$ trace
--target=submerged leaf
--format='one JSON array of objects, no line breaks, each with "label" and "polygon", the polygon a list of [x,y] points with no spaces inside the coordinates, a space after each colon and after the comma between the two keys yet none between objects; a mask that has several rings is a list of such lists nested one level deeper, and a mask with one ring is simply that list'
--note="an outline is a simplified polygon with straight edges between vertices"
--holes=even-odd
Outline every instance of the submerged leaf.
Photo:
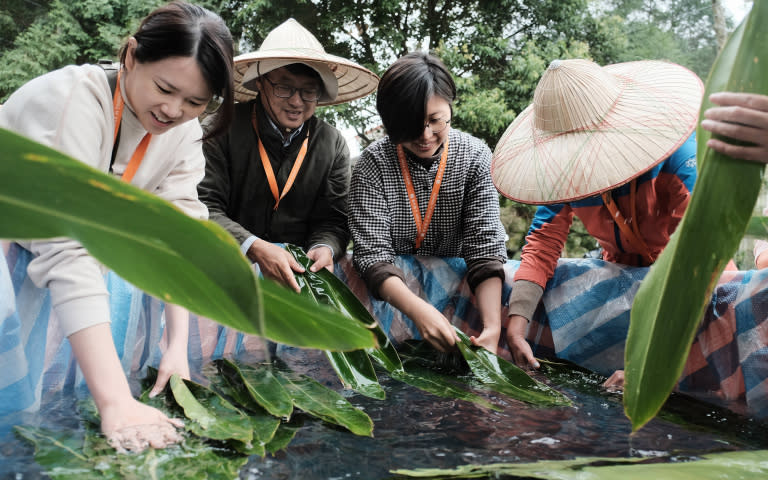
[{"label": "submerged leaf", "polygon": [[502,358],[481,347],[476,347],[472,345],[468,336],[456,328],[460,340],[457,345],[475,376],[488,387],[495,391],[533,405],[544,406],[572,406],[571,400],[567,397],[544,384],[535,380],[518,367]]},{"label": "submerged leaf", "polygon": [[250,402],[254,402],[275,417],[289,417],[293,410],[293,403],[289,394],[273,374],[270,366],[244,366],[240,367],[228,359],[220,359],[213,362],[220,374],[232,387],[231,395],[246,408],[252,408]]},{"label": "submerged leaf", "polygon": [[186,422],[186,428],[198,436],[218,440],[235,440],[249,445],[253,437],[253,431],[246,416],[219,395],[203,386],[187,380],[183,380],[175,373],[170,380],[171,387],[175,401],[184,409],[185,414],[192,422]]},{"label": "submerged leaf", "polygon": [[[720,274],[737,249],[745,230],[762,184],[763,164],[731,159],[706,147],[709,133],[699,128],[697,132],[699,174],[690,202],[680,224],[666,247],[641,284],[633,303],[625,353],[624,407],[635,431],[655,416],[680,378],[697,329]],[[729,39],[714,64],[708,78],[701,116],[708,106],[708,94],[718,91],[751,92],[768,92],[768,50],[763,29],[768,22],[768,2],[755,2],[750,13]]]},{"label": "submerged leaf", "polygon": [[372,436],[373,422],[366,413],[350,404],[346,399],[334,391],[306,376],[287,371],[280,371],[276,369],[274,373],[283,386],[291,395],[295,406],[305,412],[330,423],[342,426],[357,435]]}]

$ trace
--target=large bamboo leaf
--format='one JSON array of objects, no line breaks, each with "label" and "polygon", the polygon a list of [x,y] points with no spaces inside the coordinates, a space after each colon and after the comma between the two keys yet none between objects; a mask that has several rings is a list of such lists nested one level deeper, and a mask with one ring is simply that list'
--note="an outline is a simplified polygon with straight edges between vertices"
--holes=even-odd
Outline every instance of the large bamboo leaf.
[{"label": "large bamboo leaf", "polygon": [[[300,248],[294,245],[288,244],[284,246],[306,271],[294,275],[301,289],[301,293],[321,305],[327,305],[333,307],[347,317],[360,322],[370,328],[376,327],[377,323],[350,290],[336,276],[326,269],[315,272],[310,271],[309,267],[313,263]],[[351,389],[366,396],[377,399],[385,399],[385,393],[379,382],[368,354],[363,350],[357,350],[346,352],[325,351],[326,355],[331,365],[345,388]]]},{"label": "large bamboo leaf", "polygon": [[475,376],[490,389],[533,405],[544,406],[569,406],[573,403],[569,398],[544,384],[532,378],[517,366],[481,347],[473,346],[468,336],[456,328],[460,341],[456,344]]},{"label": "large bamboo leaf", "polygon": [[184,215],[170,203],[39,144],[0,128],[0,142],[4,149],[0,172],[0,238],[30,238],[71,237],[82,243],[92,255],[131,283],[162,300],[182,305],[192,311],[244,332],[263,335],[278,342],[303,347],[349,350],[374,346],[373,335],[362,325],[329,308],[319,308],[271,281],[257,281],[249,264],[230,235],[212,221],[201,222]]},{"label": "large bamboo leaf", "polygon": [[432,479],[507,478],[579,480],[587,479],[596,480],[634,479],[641,480],[651,479],[680,480],[694,479],[699,480],[765,478],[768,473],[767,451],[739,451],[704,455],[700,458],[692,461],[668,463],[639,463],[646,459],[638,458],[581,457],[571,460],[549,461],[539,461],[531,463],[476,465],[466,465],[451,469],[400,469],[391,471],[399,477]]},{"label": "large bamboo leaf", "polygon": [[291,394],[295,406],[303,411],[330,423],[342,426],[357,435],[372,436],[373,422],[367,414],[356,408],[343,397],[336,392],[322,385],[309,377],[288,371],[282,371],[275,369],[274,373],[285,389]]},{"label": "large bamboo leaf", "polygon": [[[700,171],[688,208],[675,234],[642,283],[633,305],[625,355],[625,370],[624,405],[635,431],[655,416],[674,387],[681,374],[698,325],[721,271],[737,249],[745,230],[761,186],[763,164],[732,160],[705,147],[709,134],[699,128],[697,135]],[[768,50],[763,30],[768,22],[768,2],[755,2],[751,12],[731,37],[716,60],[708,79],[702,112],[711,105],[706,99],[710,93],[725,90],[739,92],[768,92]]]}]

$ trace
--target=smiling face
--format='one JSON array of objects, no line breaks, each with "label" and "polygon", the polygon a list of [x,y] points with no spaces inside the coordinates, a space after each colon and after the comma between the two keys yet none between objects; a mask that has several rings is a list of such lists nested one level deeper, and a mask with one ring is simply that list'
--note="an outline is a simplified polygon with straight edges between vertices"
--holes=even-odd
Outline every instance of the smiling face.
[{"label": "smiling face", "polygon": [[128,103],[147,132],[157,136],[174,127],[196,118],[203,113],[212,96],[197,61],[192,57],[171,57],[154,62],[142,63],[135,60],[134,53],[136,46],[135,39],[130,39],[124,65],[124,78],[125,94]]},{"label": "smiling face", "polygon": [[[320,90],[321,86],[317,79],[304,75],[294,74],[282,67],[271,71],[258,78],[258,83],[262,105],[275,123],[284,128],[293,129],[297,128],[314,115],[318,101],[311,102],[303,100],[298,89],[309,89]],[[275,95],[273,84],[297,89],[289,98],[281,98]]]},{"label": "smiling face", "polygon": [[[444,143],[450,131],[450,126],[446,125],[444,129],[438,133],[434,133],[430,127],[426,126],[419,137],[413,140],[403,142],[403,147],[414,153],[417,157],[426,159],[434,156],[440,145]],[[427,103],[426,110],[427,117],[424,120],[424,124],[432,125],[434,120],[441,119],[447,121],[451,120],[451,107],[449,102],[443,98],[437,95],[432,95]]]}]

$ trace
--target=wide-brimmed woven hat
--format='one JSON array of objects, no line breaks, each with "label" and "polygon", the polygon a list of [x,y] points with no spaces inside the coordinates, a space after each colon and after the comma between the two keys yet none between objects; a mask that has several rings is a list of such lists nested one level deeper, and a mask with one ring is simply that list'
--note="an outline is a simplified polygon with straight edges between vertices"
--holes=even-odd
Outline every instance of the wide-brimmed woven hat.
[{"label": "wide-brimmed woven hat", "polygon": [[362,66],[347,59],[326,53],[319,41],[306,29],[295,20],[291,18],[270,32],[257,51],[239,55],[234,60],[235,100],[242,102],[253,99],[258,94],[252,81],[269,71],[294,63],[303,63],[317,71],[320,75],[324,85],[325,92],[318,102],[319,105],[332,105],[346,102],[366,96],[377,88],[378,78],[374,73]]},{"label": "wide-brimmed woven hat", "polygon": [[696,74],[679,65],[661,61],[640,61],[601,66],[587,60],[553,60],[536,87],[533,103],[518,115],[502,136],[494,151],[491,169],[493,181],[500,193],[513,200],[534,205],[573,201],[604,192],[626,183],[657,165],[682,145],[696,127],[704,86]]}]

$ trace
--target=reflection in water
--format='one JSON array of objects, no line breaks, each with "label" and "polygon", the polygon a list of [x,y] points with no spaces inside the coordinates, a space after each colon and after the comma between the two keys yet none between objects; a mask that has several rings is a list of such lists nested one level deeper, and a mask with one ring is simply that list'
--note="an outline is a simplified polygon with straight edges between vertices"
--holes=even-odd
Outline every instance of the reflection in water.
[{"label": "reflection in water", "polygon": [[[539,380],[548,382],[574,400],[575,407],[537,408],[487,392],[479,392],[503,407],[502,411],[490,411],[471,403],[436,397],[381,374],[380,379],[388,397],[381,401],[346,392],[347,398],[371,417],[374,423],[374,438],[360,437],[301,414],[293,420],[302,425],[286,450],[265,458],[251,457],[241,472],[241,479],[375,479],[391,477],[389,470],[397,468],[451,468],[459,465],[570,459],[579,456],[620,457],[670,455],[685,457],[714,451],[765,448],[768,440],[760,436],[766,426],[710,406],[675,396],[661,416],[632,436],[630,422],[625,418],[619,395],[604,393],[599,386],[601,378],[578,372],[564,374],[556,370],[536,374]],[[32,447],[10,436],[0,438],[0,478],[45,478],[34,462]],[[294,370],[308,375],[338,391],[339,383],[322,352],[283,348],[278,356]],[[25,424],[63,429],[78,428],[78,419],[73,413],[73,393],[48,397],[43,412],[21,418]]]}]

